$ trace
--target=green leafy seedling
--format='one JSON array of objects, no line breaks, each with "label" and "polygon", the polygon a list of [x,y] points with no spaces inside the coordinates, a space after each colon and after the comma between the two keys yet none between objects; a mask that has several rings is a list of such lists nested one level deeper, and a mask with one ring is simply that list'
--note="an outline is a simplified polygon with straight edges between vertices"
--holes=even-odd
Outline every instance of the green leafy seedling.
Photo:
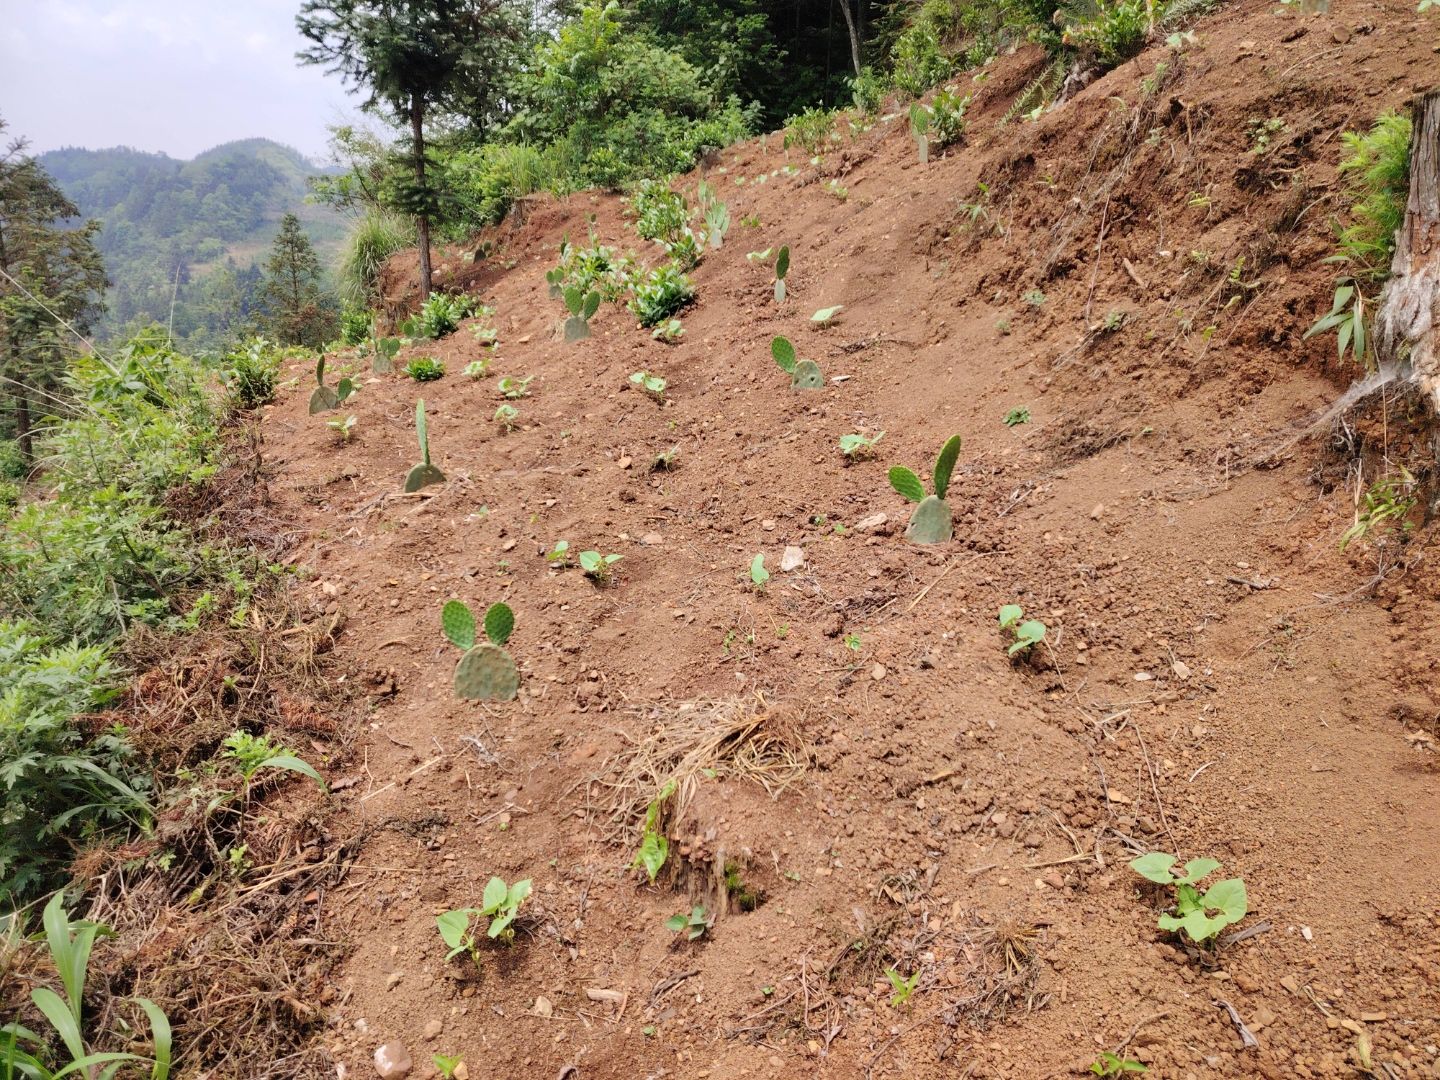
[{"label": "green leafy seedling", "polygon": [[601,298],[598,291],[592,291],[587,294],[579,286],[573,285],[563,289],[564,300],[571,316],[564,323],[564,339],[567,344],[591,337],[589,322],[600,306]]},{"label": "green leafy seedling", "polygon": [[937,457],[932,476],[934,495],[926,496],[923,484],[915,473],[902,466],[892,467],[887,474],[892,487],[906,499],[918,504],[912,515],[905,534],[907,540],[921,544],[943,543],[949,541],[953,534],[953,517],[949,506],[945,501],[951,476],[961,448],[961,436],[953,435],[943,446]]},{"label": "green leafy seedling", "polygon": [[512,924],[517,914],[519,906],[528,896],[531,890],[532,879],[524,879],[507,886],[503,879],[493,876],[486,885],[482,898],[481,914],[491,918],[487,933],[491,940],[501,936],[507,943],[513,942],[514,934]]},{"label": "green leafy seedling", "polygon": [[371,363],[371,369],[373,373],[382,374],[394,373],[394,359],[401,346],[400,338],[378,337],[374,339],[374,347],[375,351]]},{"label": "green leafy seedling", "polygon": [[534,379],[533,375],[523,379],[507,376],[501,378],[497,384],[497,388],[508,400],[518,400],[528,395],[528,384]]},{"label": "green leafy seedling", "polygon": [[664,392],[667,384],[665,379],[652,375],[647,371],[642,370],[631,374],[628,381],[650,394],[659,402],[664,403]]},{"label": "green leafy seedling", "polygon": [[1031,647],[1043,641],[1047,632],[1046,624],[1038,620],[1024,621],[1024,610],[1018,605],[1007,605],[1001,608],[999,615],[1000,629],[1011,629],[1016,639],[1007,650],[1007,655],[1013,655],[1017,652]]},{"label": "green leafy seedling", "polygon": [[754,251],[747,253],[746,257],[747,261],[763,263],[768,263],[774,252],[774,248],[768,248],[763,251]]},{"label": "green leafy seedling", "polygon": [[403,370],[403,373],[418,382],[425,382],[438,380],[444,376],[446,372],[444,364],[432,357],[419,357],[410,361]]},{"label": "green leafy seedling", "polygon": [[327,426],[338,434],[342,435],[345,442],[350,441],[352,431],[356,424],[356,418],[353,414],[344,419],[334,418],[326,420]]},{"label": "green leafy seedling", "polygon": [[1221,862],[1207,858],[1191,860],[1185,864],[1183,875],[1176,876],[1171,869],[1177,858],[1162,852],[1154,852],[1131,861],[1130,867],[1147,880],[1176,888],[1176,915],[1161,914],[1156,925],[1166,931],[1182,931],[1197,945],[1212,944],[1223,928],[1243,919],[1248,910],[1248,899],[1243,879],[1236,878],[1219,881],[1201,896],[1196,886],[1200,880],[1221,867]]},{"label": "green leafy seedling", "polygon": [[1143,1063],[1132,1059],[1124,1059],[1113,1053],[1107,1051],[1102,1053],[1099,1059],[1091,1065],[1089,1070],[1098,1076],[1106,1078],[1114,1078],[1129,1072],[1144,1072],[1148,1070]]},{"label": "green leafy seedling", "polygon": [[844,310],[844,305],[835,305],[835,306],[819,309],[811,316],[811,322],[819,327],[827,327],[832,325],[834,319],[840,312]]},{"label": "green leafy seedling", "polygon": [[244,731],[236,731],[224,740],[222,753],[223,757],[233,760],[244,782],[243,795],[248,802],[248,793],[254,776],[260,769],[271,768],[296,772],[315,780],[322,791],[327,790],[323,779],[313,767],[281,746],[271,744],[267,735],[256,736]]},{"label": "green leafy seedling", "polygon": [[439,1054],[433,1054],[432,1059],[436,1068],[445,1080],[453,1080],[457,1070],[462,1063],[463,1055],[447,1056]]},{"label": "green leafy seedling", "polygon": [[724,236],[728,233],[731,223],[730,216],[726,204],[722,202],[716,202],[709,207],[705,215],[706,231],[706,236],[708,244],[712,249],[719,250],[722,245]]},{"label": "green leafy seedling", "polygon": [[886,434],[883,430],[873,436],[867,436],[860,434],[848,434],[840,437],[839,447],[844,455],[852,461],[872,456],[876,443]]},{"label": "green leafy seedling", "polygon": [[1009,410],[1003,419],[1003,423],[1008,427],[1012,427],[1029,423],[1031,419],[1030,411],[1027,406],[1018,406]]},{"label": "green leafy seedling", "polygon": [[599,551],[586,551],[579,554],[579,562],[583,572],[592,577],[602,588],[610,583],[612,577],[610,567],[624,557],[619,554],[602,555]]},{"label": "green leafy seedling", "polygon": [[704,905],[695,905],[688,916],[684,914],[678,914],[666,920],[664,924],[666,928],[677,934],[688,931],[688,940],[693,941],[701,938],[713,924],[714,916],[707,916]]},{"label": "green leafy seedling", "polygon": [[793,343],[781,335],[772,339],[771,352],[778,366],[792,376],[791,389],[823,389],[824,383],[823,375],[815,362],[810,360],[798,360]]},{"label": "green leafy seedling", "polygon": [[786,297],[786,289],[785,280],[790,264],[790,254],[788,245],[780,248],[777,258],[775,270],[775,277],[774,294],[777,305],[783,303]]},{"label": "green leafy seedling", "polygon": [[1342,284],[1337,286],[1332,301],[1332,310],[1315,323],[1303,336],[1303,340],[1332,329],[1337,329],[1339,358],[1343,360],[1348,346],[1352,348],[1355,361],[1364,365],[1366,350],[1366,330],[1365,297],[1353,284]]},{"label": "green leafy seedling", "polygon": [[546,555],[546,558],[551,564],[559,566],[562,570],[568,566],[568,541],[562,540],[556,543],[554,550]]},{"label": "green leafy seedling", "polygon": [[753,559],[749,569],[749,577],[753,588],[758,592],[763,592],[771,576],[764,566],[764,553],[758,553]]},{"label": "green leafy seedling", "polygon": [[511,404],[505,403],[496,408],[493,418],[496,422],[503,424],[507,433],[514,430],[516,420],[518,416],[518,412]]},{"label": "green leafy seedling", "polygon": [[668,858],[668,840],[660,827],[660,815],[663,802],[676,792],[676,783],[672,780],[667,782],[647,808],[640,846],[630,868],[643,867],[648,875],[649,882],[653,885],[660,870]]},{"label": "green leafy seedling", "polygon": [[337,408],[341,400],[336,391],[324,384],[325,357],[323,354],[318,358],[315,372],[316,386],[311,395],[308,410],[310,416]]},{"label": "green leafy seedling", "polygon": [[891,983],[893,990],[891,1001],[892,1008],[896,1008],[907,1003],[918,984],[921,974],[918,970],[907,979],[903,978],[895,969],[885,969],[884,973]]},{"label": "green leafy seedling", "polygon": [[483,968],[473,923],[482,913],[476,908],[467,908],[447,911],[436,917],[437,927],[445,943],[451,950],[445,958],[447,962],[463,952],[469,955],[478,970]]},{"label": "green leafy seedling", "polygon": [[652,333],[653,339],[662,341],[667,344],[675,344],[685,335],[685,329],[679,319],[670,319],[666,323],[656,326]]},{"label": "green leafy seedling", "polygon": [[674,470],[680,447],[676,445],[667,450],[657,454],[651,464],[651,471],[665,471]]},{"label": "green leafy seedling", "polygon": [[406,474],[402,490],[407,493],[417,492],[427,486],[445,482],[446,478],[443,472],[431,463],[430,451],[428,444],[428,432],[423,399],[418,399],[416,409],[416,423],[417,439],[423,460]]},{"label": "green leafy seedling", "polygon": [[441,608],[441,628],[451,643],[464,652],[454,672],[454,693],[458,698],[474,700],[513,700],[518,691],[519,674],[513,660],[503,647],[514,629],[514,612],[504,603],[493,604],[487,609],[483,622],[487,641],[476,645],[476,624],[469,606],[460,601],[450,600]]},{"label": "green leafy seedling", "polygon": [[479,360],[473,361],[467,364],[464,370],[465,374],[476,380],[487,377],[492,373],[490,370],[490,358],[486,357]]}]

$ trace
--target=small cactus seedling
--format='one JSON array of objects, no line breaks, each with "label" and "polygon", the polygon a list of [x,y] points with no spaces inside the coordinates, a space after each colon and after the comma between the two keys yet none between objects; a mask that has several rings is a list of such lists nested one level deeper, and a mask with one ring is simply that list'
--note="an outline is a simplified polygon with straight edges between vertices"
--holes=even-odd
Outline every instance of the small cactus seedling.
[{"label": "small cactus seedling", "polygon": [[428,441],[428,430],[425,417],[424,402],[421,398],[416,405],[416,423],[417,437],[422,457],[422,462],[416,465],[406,474],[403,490],[407,493],[412,493],[420,490],[426,486],[445,482],[446,478],[442,471],[431,463]]},{"label": "small cactus seedling", "polygon": [[316,387],[311,396],[308,410],[310,415],[335,409],[354,392],[354,383],[348,378],[342,378],[334,390],[324,384],[325,358],[322,354],[317,361],[316,372]]},{"label": "small cactus seedling", "polygon": [[916,140],[918,145],[920,164],[928,164],[929,142],[928,135],[931,113],[921,102],[916,102],[911,107],[910,116],[912,133]]},{"label": "small cactus seedling", "polygon": [[775,281],[774,292],[776,303],[781,305],[786,297],[786,289],[785,280],[790,264],[790,254],[788,245],[780,248],[777,258],[775,270]]},{"label": "small cactus seedling", "polygon": [[778,366],[792,376],[792,389],[823,389],[824,383],[823,375],[815,362],[810,360],[797,360],[793,344],[786,337],[778,336],[772,340],[771,352]]},{"label": "small cactus seedling", "polygon": [[519,676],[513,660],[503,647],[514,629],[514,614],[505,603],[492,604],[487,610],[484,619],[484,628],[488,641],[476,645],[476,626],[474,617],[468,606],[460,601],[451,600],[444,605],[441,612],[442,628],[450,642],[464,651],[454,673],[454,692],[458,698],[477,700],[513,700],[518,692]]},{"label": "small cactus seedling", "polygon": [[338,434],[342,436],[344,441],[348,443],[351,437],[351,433],[356,423],[356,418],[353,414],[342,420],[338,418],[333,418],[326,421],[327,425]]},{"label": "small cactus seedling", "polygon": [[589,322],[600,306],[601,298],[598,291],[592,291],[587,294],[578,286],[570,286],[563,290],[564,299],[570,314],[564,324],[564,338],[567,344],[591,337]]},{"label": "small cactus seedling", "polygon": [[731,224],[727,206],[722,202],[715,202],[705,212],[706,236],[709,246],[717,251],[721,248],[724,236],[728,233]]},{"label": "small cactus seedling", "polygon": [[394,369],[394,358],[400,349],[401,343],[399,338],[377,337],[374,341],[375,350],[371,364],[372,372],[380,374],[393,373]]},{"label": "small cactus seedling", "polygon": [[951,540],[953,529],[951,509],[944,500],[950,479],[961,448],[961,437],[955,434],[943,446],[937,458],[933,473],[934,495],[926,496],[922,482],[914,472],[902,466],[891,467],[888,475],[892,487],[905,498],[918,504],[906,529],[905,538],[919,544],[941,543]]},{"label": "small cactus seedling", "polygon": [[546,279],[548,284],[550,299],[564,299],[564,288],[563,283],[565,276],[565,269],[560,266],[546,272]]}]

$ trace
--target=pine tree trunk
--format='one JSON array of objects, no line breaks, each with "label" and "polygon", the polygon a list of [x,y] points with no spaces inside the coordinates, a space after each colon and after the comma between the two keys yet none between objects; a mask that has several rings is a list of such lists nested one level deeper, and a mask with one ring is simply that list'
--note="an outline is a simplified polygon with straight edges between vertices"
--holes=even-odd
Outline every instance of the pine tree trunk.
[{"label": "pine tree trunk", "polygon": [[34,459],[33,442],[27,387],[22,379],[17,379],[13,391],[15,402],[15,417],[16,439],[27,462]]},{"label": "pine tree trunk", "polygon": [[1416,98],[1412,105],[1412,132],[1410,146],[1410,187],[1404,221],[1397,233],[1397,245],[1390,277],[1379,298],[1374,324],[1376,355],[1382,365],[1408,361],[1413,378],[1440,412],[1440,90],[1433,90]]},{"label": "pine tree trunk", "polygon": [[[426,183],[423,124],[423,107],[419,99],[412,95],[411,118],[413,140],[415,176],[419,194],[424,192]],[[428,299],[431,293],[432,273],[430,254],[430,223],[426,214],[422,212],[417,217],[420,285],[422,301]]]},{"label": "pine tree trunk", "polygon": [[[852,14],[850,6],[852,0],[838,0],[845,17],[849,33],[854,71],[857,78],[861,75],[861,66],[859,36],[855,15]],[[864,0],[856,0],[857,3]]]}]

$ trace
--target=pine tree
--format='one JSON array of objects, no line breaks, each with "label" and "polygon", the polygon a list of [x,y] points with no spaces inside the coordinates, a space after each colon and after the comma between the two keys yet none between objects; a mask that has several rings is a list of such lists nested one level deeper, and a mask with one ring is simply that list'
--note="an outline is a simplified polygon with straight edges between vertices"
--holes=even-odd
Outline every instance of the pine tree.
[{"label": "pine tree", "polygon": [[[103,260],[93,241],[102,226],[92,219],[74,229],[65,226],[79,216],[79,210],[35,159],[25,154],[26,141],[16,138],[0,153],[0,376],[0,400],[8,399],[11,409],[10,427],[26,458],[33,456],[32,413],[36,405],[49,413],[60,403],[66,356],[84,344],[80,336],[88,333],[91,321],[104,310],[101,300],[107,284]],[[7,126],[0,118],[0,134]]]},{"label": "pine tree", "polygon": [[271,333],[282,344],[319,348],[334,338],[337,326],[336,305],[322,288],[322,267],[311,243],[294,213],[285,213],[265,267],[265,275],[256,295],[264,309]]}]

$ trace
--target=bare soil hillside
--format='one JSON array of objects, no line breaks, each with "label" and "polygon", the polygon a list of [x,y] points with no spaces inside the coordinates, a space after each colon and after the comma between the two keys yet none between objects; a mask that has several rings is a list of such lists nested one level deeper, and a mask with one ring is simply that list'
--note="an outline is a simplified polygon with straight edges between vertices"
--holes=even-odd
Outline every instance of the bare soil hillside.
[{"label": "bare soil hillside", "polygon": [[[1435,736],[1440,694],[1434,530],[1417,506],[1408,537],[1338,546],[1363,486],[1385,460],[1429,477],[1435,454],[1424,413],[1394,393],[1295,441],[1357,373],[1337,362],[1333,337],[1300,338],[1329,303],[1342,131],[1360,128],[1434,80],[1440,29],[1404,4],[1339,1],[1313,19],[1245,1],[1203,21],[1183,55],[1157,46],[1034,122],[998,122],[1044,58],[1022,49],[975,85],[966,142],[922,166],[903,117],[845,135],[816,168],[775,136],[729,148],[710,173],[736,225],[698,268],[682,344],[657,343],[625,310],[604,306],[587,341],[563,344],[545,278],[562,239],[596,238],[655,260],[609,194],[539,202],[494,234],[488,262],[436,253],[441,283],[480,295],[498,311],[498,375],[534,376],[512,432],[493,420],[498,382],[461,374],[483,351],[465,328],[427,349],[449,372],[428,385],[361,372],[350,443],[307,414],[308,372],[262,421],[266,468],[304,526],[314,619],[344,619],[336,650],[374,706],[352,755],[329,761],[331,847],[372,829],[340,885],[305,897],[317,938],[351,943],[350,959],[313,993],[331,1012],[323,1044],[340,1077],[373,1076],[376,1047],[400,1042],[422,1077],[433,1053],[463,1054],[470,1077],[634,1077],[1053,1077],[1117,1048],[1168,1080],[1220,1076],[1436,1076],[1440,963]],[[1219,860],[1247,886],[1249,913],[1213,954],[1155,928],[1166,897],[1125,865],[1150,849]],[[507,704],[457,702],[438,609],[449,598],[513,606],[521,697]],[[923,475],[950,434],[964,437],[951,493],[956,539],[925,548],[902,539],[909,507],[886,482],[897,463]],[[491,941],[448,962],[434,916],[478,904],[489,877],[534,879],[513,946]],[[631,868],[647,804],[672,769],[685,779],[658,880]],[[402,498],[399,478],[417,459],[413,411],[422,396],[442,485]],[[623,556],[608,587],[544,557],[560,542]],[[795,392],[769,355],[776,333],[821,366],[825,389]],[[1011,603],[1048,625],[1046,645],[1009,657],[996,612]],[[746,253],[790,245],[789,301],[776,307],[770,271]],[[413,303],[413,259],[392,262],[384,285],[395,309]],[[662,925],[695,903],[718,917],[694,943]],[[846,465],[837,438],[882,431],[873,459]],[[663,405],[629,381],[641,369],[666,378]],[[887,968],[915,989],[894,1008]],[[759,552],[771,576],[762,592],[747,572]],[[844,304],[832,326],[814,328],[813,311]]]}]

